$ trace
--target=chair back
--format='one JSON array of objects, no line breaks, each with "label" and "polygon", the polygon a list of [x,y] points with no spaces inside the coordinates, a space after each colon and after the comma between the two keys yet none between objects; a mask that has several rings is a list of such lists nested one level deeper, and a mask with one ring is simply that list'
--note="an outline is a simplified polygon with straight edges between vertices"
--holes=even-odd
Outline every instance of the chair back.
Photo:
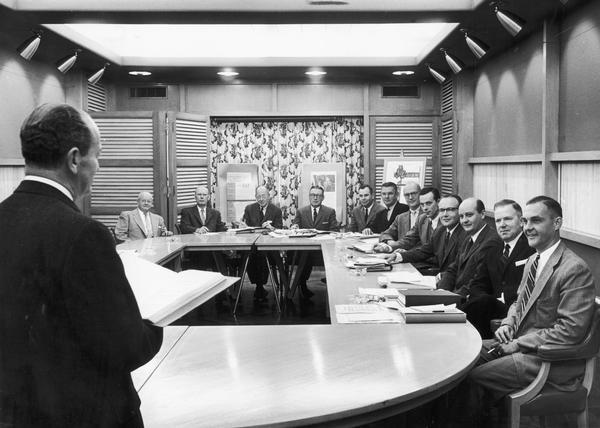
[{"label": "chair back", "polygon": [[175,234],[180,235],[181,235],[181,229],[179,223],[175,223],[174,226],[175,230]]}]

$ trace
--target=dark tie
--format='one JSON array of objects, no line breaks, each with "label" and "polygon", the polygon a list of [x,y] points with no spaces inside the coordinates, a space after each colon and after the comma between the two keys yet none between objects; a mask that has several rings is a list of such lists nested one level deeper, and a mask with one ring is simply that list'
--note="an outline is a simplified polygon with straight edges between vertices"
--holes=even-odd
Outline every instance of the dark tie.
[{"label": "dark tie", "polygon": [[365,224],[367,223],[368,219],[369,212],[367,207],[366,209],[365,207],[365,215],[364,220],[365,218]]},{"label": "dark tie", "polygon": [[467,240],[463,253],[465,257],[469,252],[473,244],[473,240],[469,237],[468,239],[467,237]]},{"label": "dark tie", "polygon": [[443,254],[446,254],[448,246],[449,246],[449,242],[451,237],[451,232],[448,230],[446,233],[446,234],[443,247]]},{"label": "dark tie", "polygon": [[387,208],[387,219],[390,220],[390,215],[391,217],[392,210],[391,208]]},{"label": "dark tie", "polygon": [[261,226],[263,222],[264,218],[264,214],[263,209],[259,207],[260,208],[259,211],[259,225],[257,226]]},{"label": "dark tie", "polygon": [[523,297],[521,301],[520,308],[521,318],[530,298],[533,290],[535,286],[535,282],[538,264],[540,256],[538,254],[531,266],[529,270],[525,287],[523,291]]},{"label": "dark tie", "polygon": [[318,213],[316,209],[317,208],[313,208],[313,224],[317,223],[316,222],[317,217]]},{"label": "dark tie", "polygon": [[509,256],[510,252],[510,246],[507,242],[504,247],[504,250],[502,256],[502,261],[506,264],[508,261]]}]

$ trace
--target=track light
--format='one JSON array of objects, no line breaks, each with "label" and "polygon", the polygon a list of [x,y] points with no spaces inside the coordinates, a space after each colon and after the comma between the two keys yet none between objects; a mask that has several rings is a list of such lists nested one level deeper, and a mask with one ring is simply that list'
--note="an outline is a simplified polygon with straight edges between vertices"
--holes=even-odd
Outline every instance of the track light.
[{"label": "track light", "polygon": [[455,56],[451,54],[450,54],[443,48],[439,49],[444,55],[445,59],[452,71],[456,74],[460,73],[465,66],[463,62]]},{"label": "track light", "polygon": [[473,36],[469,35],[466,29],[459,30],[464,33],[466,43],[469,48],[473,54],[477,59],[481,59],[489,50],[489,46],[479,39]]},{"label": "track light", "polygon": [[498,9],[500,4],[501,6],[501,2],[493,2],[489,3],[494,7],[494,12],[498,20],[501,24],[513,37],[517,35],[522,29],[525,24],[525,20],[514,14],[510,12]]},{"label": "track light", "polygon": [[428,63],[426,65],[430,73],[438,83],[442,84],[446,81],[446,77],[441,73],[435,69]]},{"label": "track light", "polygon": [[56,64],[58,70],[63,74],[67,72],[72,68],[76,61],[78,55],[80,51],[81,53],[81,49],[76,49],[73,54],[67,56],[59,60]]},{"label": "track light", "polygon": [[20,56],[29,61],[33,56],[36,52],[38,48],[41,41],[41,34],[44,33],[40,30],[36,30],[38,31],[33,31],[34,35],[25,40],[17,49]]},{"label": "track light", "polygon": [[99,82],[103,75],[106,69],[110,64],[109,62],[105,63],[103,67],[93,74],[88,78],[88,83],[92,85],[96,85]]}]

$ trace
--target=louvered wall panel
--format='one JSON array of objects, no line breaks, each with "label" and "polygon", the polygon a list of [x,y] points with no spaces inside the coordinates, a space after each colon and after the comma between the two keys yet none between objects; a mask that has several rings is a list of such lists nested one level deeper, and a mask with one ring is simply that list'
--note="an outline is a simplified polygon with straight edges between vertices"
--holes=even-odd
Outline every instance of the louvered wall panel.
[{"label": "louvered wall panel", "polygon": [[179,166],[177,172],[177,207],[180,208],[195,204],[195,188],[199,185],[203,185],[208,187],[208,167],[185,167]]},{"label": "louvered wall panel", "polygon": [[175,124],[176,130],[176,151],[177,159],[193,159],[206,158],[208,153],[207,124],[206,122],[188,120],[179,118],[178,117]]},{"label": "louvered wall panel", "polygon": [[441,166],[441,193],[444,195],[453,193],[453,166]]},{"label": "louvered wall panel", "polygon": [[432,157],[432,143],[433,131],[431,123],[389,123],[381,122],[376,124],[375,137],[375,152],[376,158],[381,159],[399,157],[403,152],[406,157]]},{"label": "louvered wall panel", "polygon": [[94,219],[102,223],[109,228],[114,228],[116,225],[118,219],[118,215],[95,215],[97,214],[90,216]]},{"label": "louvered wall panel", "polygon": [[100,159],[121,160],[125,159],[146,160],[153,160],[153,122],[151,118],[95,118],[94,120],[100,129],[102,140],[102,150]]},{"label": "louvered wall panel", "polygon": [[153,193],[153,167],[130,167],[102,167],[96,175],[92,189],[91,200],[92,207],[110,206],[110,207],[126,209],[135,207],[138,194],[142,191]]},{"label": "louvered wall panel", "polygon": [[87,105],[88,111],[93,112],[102,112],[107,111],[107,92],[105,87],[101,83],[97,83],[96,85],[87,84]]},{"label": "louvered wall panel", "polygon": [[442,114],[451,112],[454,106],[453,101],[454,101],[453,92],[453,84],[452,80],[448,79],[442,84],[441,91],[441,110]]},{"label": "louvered wall panel", "polygon": [[442,130],[441,153],[441,158],[451,158],[453,155],[453,119],[449,119],[442,122]]}]

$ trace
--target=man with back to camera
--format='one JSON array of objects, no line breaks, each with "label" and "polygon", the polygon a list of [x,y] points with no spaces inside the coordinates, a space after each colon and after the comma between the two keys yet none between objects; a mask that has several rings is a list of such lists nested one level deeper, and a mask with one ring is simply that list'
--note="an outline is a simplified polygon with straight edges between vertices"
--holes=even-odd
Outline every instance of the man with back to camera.
[{"label": "man with back to camera", "polygon": [[[420,206],[419,194],[421,190],[421,188],[417,182],[408,181],[403,188],[403,194],[409,209],[396,216],[389,225],[381,234],[379,241],[384,243],[388,241],[397,241],[405,235],[416,223],[418,217],[422,212]],[[387,217],[383,218],[383,214],[380,213],[380,218],[383,225],[387,224]]]},{"label": "man with back to camera", "polygon": [[497,233],[503,241],[503,248],[495,252],[490,251],[480,269],[473,280],[469,299],[462,309],[466,313],[469,320],[477,329],[485,340],[493,337],[490,325],[491,320],[505,317],[509,308],[517,297],[517,290],[521,280],[525,264],[530,255],[536,251],[529,246],[521,225],[522,211],[521,206],[513,200],[504,199],[494,204],[494,214]]},{"label": "man with back to camera", "polygon": [[[441,198],[439,205],[439,216],[442,227],[438,227],[434,232],[429,242],[408,251],[395,251],[388,260],[392,262],[426,264],[420,268],[416,266],[424,275],[435,275],[440,272],[444,272],[455,259],[459,248],[461,248],[467,235],[463,228],[459,225],[459,219],[458,208],[462,200],[459,195],[448,195]],[[432,260],[433,267],[427,266],[427,262]]]},{"label": "man with back to camera", "polygon": [[121,241],[142,239],[160,236],[171,236],[173,233],[167,230],[162,216],[149,212],[153,204],[153,200],[152,195],[148,192],[140,192],[137,199],[137,208],[130,211],[123,211],[119,216],[115,229],[115,236]]},{"label": "man with back to camera", "polygon": [[[291,228],[295,229],[299,228],[304,229],[315,229],[323,231],[335,231],[339,230],[335,209],[322,205],[324,198],[324,188],[314,185],[310,187],[309,196],[310,205],[298,209]],[[298,271],[300,292],[304,298],[311,298],[314,294],[307,286],[307,282],[311,274],[313,265],[318,263],[323,264],[322,256],[320,251],[311,251],[306,260],[306,264],[300,273]]]},{"label": "man with back to camera", "polygon": [[226,226],[221,220],[221,213],[217,210],[212,208],[209,203],[210,199],[208,188],[200,185],[196,187],[195,192],[196,205],[191,207],[183,208],[181,212],[181,221],[180,226],[183,234],[188,234],[193,233],[204,234],[210,232],[220,232],[226,230]]},{"label": "man with back to camera", "polygon": [[402,237],[397,241],[389,240],[387,235],[382,235],[383,241],[376,245],[373,249],[377,252],[390,253],[395,250],[409,250],[425,244],[429,242],[435,230],[440,226],[438,204],[440,198],[440,194],[438,189],[431,187],[425,187],[420,191],[419,198],[421,209],[423,213],[418,217],[414,226]]},{"label": "man with back to camera", "polygon": [[[256,202],[246,206],[244,210],[241,226],[262,227],[270,230],[283,228],[282,213],[280,208],[271,203],[271,198],[269,190],[266,186],[258,186],[255,192]],[[247,271],[250,281],[256,285],[254,295],[254,299],[259,300],[264,300],[268,293],[264,288],[268,278],[268,268],[265,256],[260,253],[256,252],[250,255]]]},{"label": "man with back to camera", "polygon": [[361,184],[358,192],[359,202],[358,206],[354,208],[351,214],[350,231],[361,233],[364,235],[371,235],[374,233],[380,233],[382,230],[377,221],[377,215],[386,209],[380,204],[375,204],[373,190],[371,186],[367,184]]},{"label": "man with back to camera", "polygon": [[13,194],[0,204],[0,225],[3,237],[0,246],[0,426],[64,427],[68,426],[141,427],[143,423],[139,409],[140,402],[129,373],[152,359],[162,344],[162,330],[142,318],[110,233],[104,225],[81,214],[74,202],[89,193],[98,165],[100,137],[97,127],[87,114],[68,105],[45,104],[36,108],[23,123],[20,134],[26,176]]},{"label": "man with back to camera", "polygon": [[[484,340],[478,366],[468,375],[468,380],[486,391],[493,402],[531,383],[541,368],[541,360],[536,351],[540,345],[574,345],[580,343],[589,331],[595,308],[595,287],[593,278],[587,264],[567,247],[560,239],[560,229],[562,225],[562,208],[558,202],[546,196],[538,196],[528,201],[523,212],[523,230],[529,244],[536,252],[528,258],[518,292],[517,300],[510,306],[507,315],[495,333],[495,339]],[[572,390],[577,384],[577,378],[582,375],[585,361],[580,360],[553,363],[548,379],[553,386],[561,390]],[[491,403],[486,400],[483,405]]]},{"label": "man with back to camera", "polygon": [[486,258],[488,253],[502,250],[502,242],[496,232],[485,223],[485,206],[481,200],[472,197],[464,200],[459,207],[459,216],[461,225],[468,235],[458,253],[454,262],[449,265],[447,270],[441,274],[441,279],[436,288],[445,289],[461,295],[466,298],[471,294],[471,287],[474,278]]},{"label": "man with back to camera", "polygon": [[385,231],[392,225],[397,216],[407,211],[408,211],[408,206],[399,202],[398,199],[398,188],[396,184],[392,182],[386,182],[382,184],[380,194],[382,203],[384,210],[378,213],[376,222],[378,228]]}]

